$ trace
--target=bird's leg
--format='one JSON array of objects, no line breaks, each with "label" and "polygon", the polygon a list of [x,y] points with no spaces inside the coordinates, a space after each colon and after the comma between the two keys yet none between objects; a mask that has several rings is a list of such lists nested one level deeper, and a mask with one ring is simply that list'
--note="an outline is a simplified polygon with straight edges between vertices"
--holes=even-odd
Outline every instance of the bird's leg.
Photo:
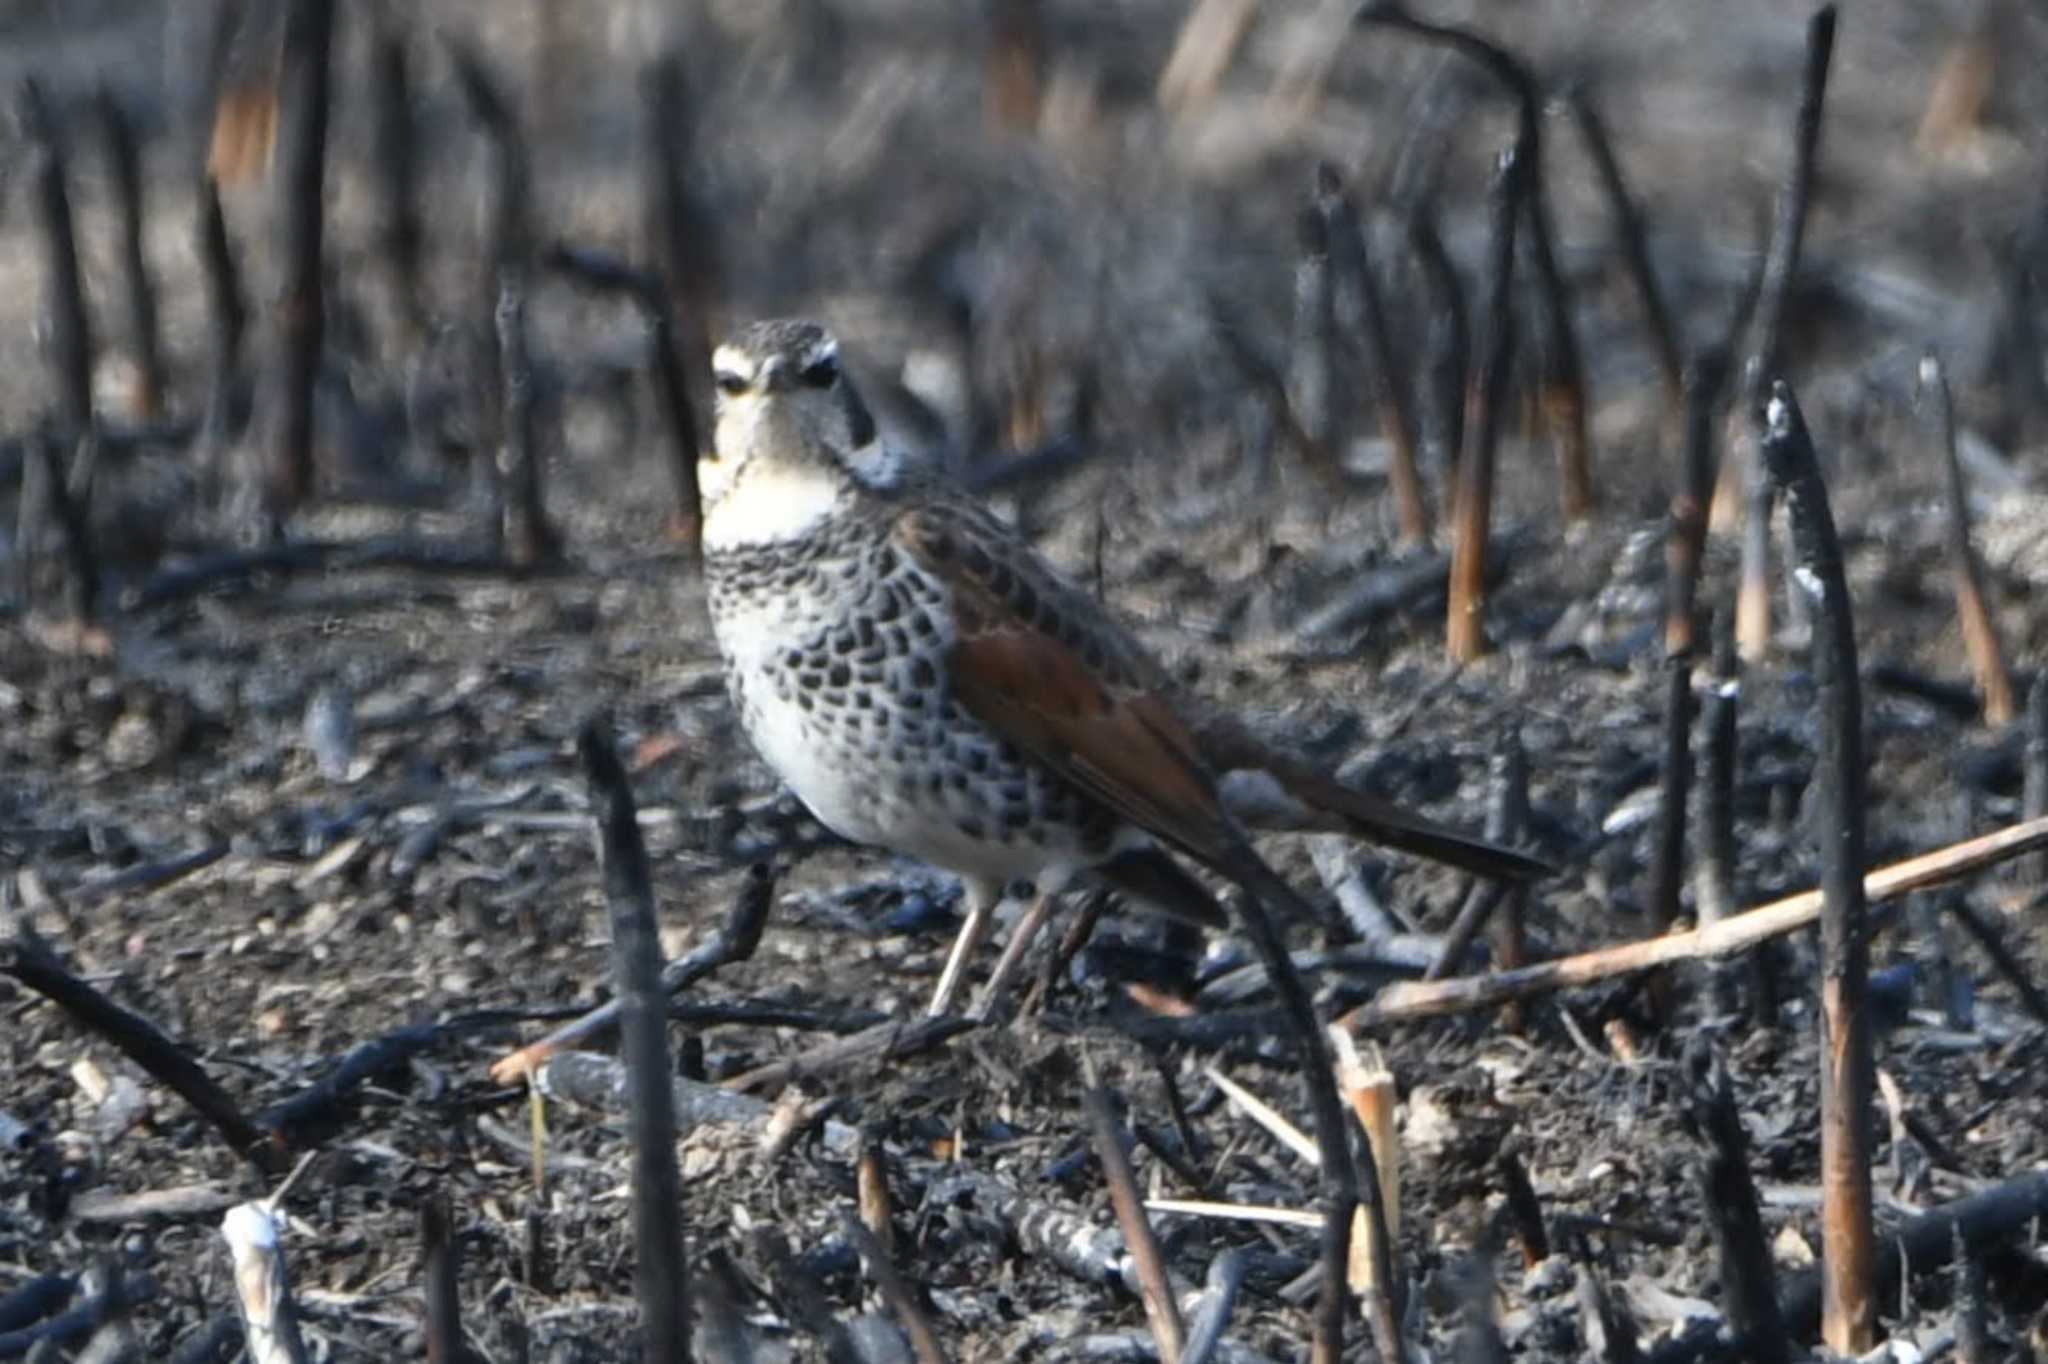
[{"label": "bird's leg", "polygon": [[1003,897],[1003,883],[976,877],[963,878],[968,907],[968,913],[947,960],[928,1012],[928,1016],[942,1016],[950,1013],[955,1000],[961,991],[972,957],[986,937],[993,921],[994,910]]},{"label": "bird's leg", "polygon": [[1055,890],[1042,888],[1012,929],[1011,936],[969,1017],[981,1022],[989,1022],[995,1017],[1001,999],[1007,994],[1022,966],[1027,952],[1050,918]]}]

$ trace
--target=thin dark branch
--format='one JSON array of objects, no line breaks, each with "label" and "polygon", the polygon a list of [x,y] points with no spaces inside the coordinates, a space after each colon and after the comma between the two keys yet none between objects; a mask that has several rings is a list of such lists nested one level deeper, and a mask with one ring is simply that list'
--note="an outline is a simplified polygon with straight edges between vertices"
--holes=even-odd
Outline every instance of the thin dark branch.
[{"label": "thin dark branch", "polygon": [[1870,1348],[1875,1331],[1870,1116],[1874,1080],[1870,1022],[1864,1002],[1868,973],[1868,946],[1864,892],[1866,795],[1861,703],[1853,619],[1839,543],[1813,446],[1789,386],[1778,380],[1764,413],[1759,445],[1763,465],[1788,502],[1794,549],[1793,581],[1818,599],[1811,663],[1819,697],[1821,742],[1815,774],[1823,897],[1821,1007],[1822,1042],[1821,1117],[1824,1257],[1827,1264],[1826,1338],[1838,1352],[1859,1353]]},{"label": "thin dark branch", "polygon": [[631,1105],[636,1283],[640,1308],[643,1357],[653,1364],[686,1364],[690,1357],[687,1266],[683,1253],[683,1203],[676,1154],[676,1132],[661,955],[650,874],[631,789],[605,723],[594,719],[580,731],[578,746],[598,818],[624,1052],[632,1082]]},{"label": "thin dark branch", "polygon": [[311,493],[314,479],[314,388],[323,347],[325,314],[322,289],[323,195],[329,110],[329,72],[334,0],[290,0],[286,14],[279,116],[279,152],[282,168],[276,182],[275,250],[283,281],[270,310],[270,339],[276,357],[268,401],[269,511],[280,516],[301,504]]}]

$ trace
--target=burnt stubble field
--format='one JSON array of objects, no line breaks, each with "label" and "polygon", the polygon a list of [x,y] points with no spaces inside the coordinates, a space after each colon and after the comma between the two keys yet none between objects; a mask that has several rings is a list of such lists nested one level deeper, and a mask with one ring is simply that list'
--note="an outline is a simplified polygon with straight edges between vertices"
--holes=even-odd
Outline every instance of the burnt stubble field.
[{"label": "burnt stubble field", "polygon": [[[1260,847],[1327,915],[1286,929],[1318,1008],[1392,1074],[1399,1191],[1393,1274],[1347,1307],[1346,1357],[1574,1359],[1799,1358],[1822,1352],[1824,934],[1806,925],[1706,960],[1687,931],[1819,884],[1855,817],[1869,870],[2048,814],[2048,380],[2039,339],[2048,259],[2048,22],[2019,3],[1865,3],[1832,20],[1769,3],[1430,4],[1360,19],[1341,1],[443,0],[333,7],[324,172],[308,159],[303,0],[216,23],[212,4],[0,5],[8,100],[0,258],[0,1358],[230,1359],[244,1346],[222,1216],[278,1189],[296,1318],[313,1357],[641,1358],[632,1143],[607,1029],[539,1061],[522,1048],[612,996],[613,932],[579,733],[600,716],[631,780],[664,955],[712,957],[670,1001],[685,1241],[702,1359],[1308,1359],[1322,1256],[1317,1172],[1225,1092],[1238,1085],[1308,1131],[1308,1095],[1262,972],[1237,938],[1203,941],[1108,894],[1072,893],[991,1020],[917,1025],[962,912],[951,877],[838,843],[804,816],[735,730],[706,618],[682,471],[709,409],[706,338],[763,315],[827,320],[890,436],[975,485],[1205,698],[1344,779],[1543,857],[1556,874],[1501,897],[1453,872],[1324,834],[1275,833]],[[1876,1330],[1899,1358],[2048,1359],[2048,867],[2029,854],[1868,903],[1868,1027]],[[1263,1219],[1154,1207],[1149,1219],[1198,1347],[1145,1303],[1091,1129],[1090,1087],[1103,1091],[1144,1198],[1268,1210]],[[1838,533],[1856,670],[1841,674],[1826,560],[1768,489],[1796,454],[1795,393]],[[1413,986],[1672,935],[1670,957],[1500,999]],[[67,303],[51,189],[65,190],[83,311]],[[1639,217],[1617,213],[1593,123]],[[1865,761],[1833,771],[1850,718]]]}]

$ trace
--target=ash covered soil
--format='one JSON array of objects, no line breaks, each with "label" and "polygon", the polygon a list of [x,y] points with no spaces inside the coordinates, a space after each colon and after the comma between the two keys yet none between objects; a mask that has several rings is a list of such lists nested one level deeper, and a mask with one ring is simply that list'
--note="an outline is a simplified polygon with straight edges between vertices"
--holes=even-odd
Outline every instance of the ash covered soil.
[{"label": "ash covered soil", "polygon": [[[566,559],[557,570],[469,573],[343,564],[215,580],[159,599],[164,574],[239,543],[247,460],[127,441],[100,461],[91,511],[106,572],[108,651],[64,648],[29,599],[49,607],[59,555],[19,571],[16,509],[27,447],[0,449],[0,901],[73,971],[156,1022],[253,1114],[295,1095],[356,1045],[439,1022],[433,1042],[293,1134],[318,1155],[289,1198],[289,1248],[310,1334],[337,1359],[416,1355],[423,1348],[420,1209],[443,1195],[462,1254],[461,1299],[470,1339],[489,1359],[605,1359],[634,1346],[628,1150],[621,1113],[550,1104],[545,1178],[536,1185],[526,1092],[492,1083],[491,1062],[609,991],[608,933],[575,733],[607,711],[634,775],[666,946],[673,955],[723,923],[759,859],[782,870],[767,934],[749,958],[680,996],[672,1038],[714,1081],[814,1047],[877,1016],[915,1017],[954,929],[958,888],[922,868],[856,850],[812,850],[724,701],[700,584],[663,532],[674,502],[643,332],[627,310],[549,276],[532,299],[549,509]],[[1558,955],[1651,932],[1648,901],[1666,670],[1659,596],[1670,493],[1679,476],[1652,349],[1584,145],[1562,115],[1545,118],[1546,178],[1585,359],[1600,506],[1587,524],[1561,527],[1549,440],[1532,419],[1538,335],[1524,290],[1495,539],[1501,565],[1486,610],[1493,652],[1463,668],[1444,657],[1441,590],[1330,629],[1329,608],[1425,557],[1395,537],[1385,448],[1348,361],[1336,476],[1309,466],[1274,418],[1290,363],[1297,215],[1327,159],[1373,221],[1399,349],[1418,374],[1439,334],[1398,214],[1424,201],[1460,274],[1475,328],[1493,155],[1512,135],[1507,101],[1458,58],[1383,31],[1347,32],[1342,4],[1260,10],[1225,63],[1159,96],[1185,13],[1163,2],[998,7],[1010,19],[956,18],[888,0],[709,6],[694,18],[691,180],[731,319],[799,311],[829,320],[883,417],[909,444],[1078,456],[994,494],[1057,563],[1094,585],[1196,691],[1383,793],[1475,829],[1485,821],[1489,758],[1512,732],[1529,758],[1526,839],[1560,869],[1530,895],[1534,950]],[[1922,349],[1933,345],[1952,374],[1992,613],[2023,692],[2048,647],[2034,593],[2048,577],[2047,431],[2012,340],[2027,251],[2038,250],[2047,36],[2039,17],[1951,5],[1865,4],[1845,15],[1836,51],[1805,263],[1788,305],[1789,367],[1831,481],[1865,675],[1873,865],[2019,818],[2022,736],[1979,719],[1944,555],[1939,450],[1912,408]],[[1730,1071],[1774,1254],[1789,1283],[1818,1253],[1814,948],[1802,935],[1775,955],[1775,1017],[1681,971],[1667,1022],[1639,981],[1373,1035],[1404,1098],[1401,1259],[1416,1340],[1442,1353],[1460,1323],[1475,1251],[1501,1242],[1504,1152],[1526,1169],[1553,1258],[1496,1258],[1500,1326],[1518,1359],[1580,1359],[1596,1350],[1574,1287],[1583,1276],[1626,1304],[1647,1348],[1722,1300],[1683,1104],[1687,1044],[1706,1036]],[[1079,1340],[1144,1335],[1138,1299],[1010,1246],[961,1179],[989,1174],[1056,1210],[1112,1225],[1080,1100],[1085,1061],[1144,1132],[1137,1177],[1156,1196],[1313,1207],[1315,1176],[1221,1099],[1218,1067],[1306,1127],[1308,1103],[1262,992],[1225,1003],[1209,978],[1244,958],[1226,942],[1196,971],[1158,921],[1112,904],[1091,944],[1016,1025],[898,1060],[833,1065],[800,1083],[881,1150],[895,1202],[896,1258],[958,1360],[1081,1358]],[[335,49],[339,100],[328,186],[332,343],[321,386],[322,485],[289,534],[303,540],[465,542],[473,450],[494,403],[476,363],[490,164],[451,79],[439,34],[476,46],[532,125],[542,239],[641,258],[637,78],[671,21],[622,5],[410,7],[428,234],[423,335],[406,331],[377,245],[367,27],[345,16]],[[1689,350],[1721,340],[1755,271],[1788,158],[1805,16],[1762,3],[1433,8],[1532,61],[1547,83],[1583,77],[1604,109]],[[0,977],[0,1112],[30,1126],[0,1155],[0,1287],[115,1262],[157,1286],[132,1317],[144,1354],[162,1357],[232,1303],[217,1219],[270,1187],[212,1128],[64,1011]],[[1918,969],[1893,998],[1877,1058],[1916,1134],[1875,1121],[1880,1225],[2048,1163],[2048,1039],[2020,996],[1951,922],[1975,1010],[1965,1025],[1931,1006],[1937,896],[1877,914],[1874,966]],[[67,108],[107,80],[138,110],[147,137],[150,263],[163,294],[172,417],[197,413],[208,385],[199,268],[192,252],[191,35],[118,3],[10,10],[7,65],[43,74]],[[760,1357],[818,1358],[762,1235],[801,1260],[842,1317],[883,1312],[838,1222],[856,1196],[849,1148],[815,1139],[764,1155],[757,1133],[707,1126],[682,1143],[693,1264],[718,1252],[760,1333]],[[1817,729],[1804,639],[1777,593],[1779,644],[1742,690],[1738,900],[1750,904],[1816,883],[1809,802]],[[1157,1218],[1173,1268],[1193,1282],[1224,1248],[1251,1252],[1229,1340],[1274,1359],[1305,1358],[1314,1233],[1176,1215]],[[20,434],[42,420],[41,256],[18,188],[0,252],[0,403]],[[73,176],[105,410],[120,425],[130,366],[105,163],[81,132]],[[1398,856],[1348,854],[1387,908],[1417,933],[1441,933],[1467,888],[1460,877]],[[1954,891],[2048,980],[2048,924],[2032,867],[1991,872]],[[1993,1334],[2039,1347],[2048,1279],[2041,1241],[1989,1257]],[[1944,66],[1973,32],[1990,73],[1975,119],[1923,130]],[[1952,1328],[1946,1276],[1880,1307],[1888,1330],[1923,1343]],[[271,269],[264,187],[230,189],[232,230],[259,299]],[[1311,977],[1325,1016],[1368,997],[1386,973],[1327,965]],[[202,1186],[197,1211],[126,1215],[107,1198]],[[1424,468],[1439,513],[1446,480],[1442,413],[1425,405]],[[1265,848],[1299,887],[1328,898],[1309,845]],[[1702,601],[1732,600],[1733,545],[1715,537]],[[1035,49],[998,41],[1018,13],[1042,10]]]}]

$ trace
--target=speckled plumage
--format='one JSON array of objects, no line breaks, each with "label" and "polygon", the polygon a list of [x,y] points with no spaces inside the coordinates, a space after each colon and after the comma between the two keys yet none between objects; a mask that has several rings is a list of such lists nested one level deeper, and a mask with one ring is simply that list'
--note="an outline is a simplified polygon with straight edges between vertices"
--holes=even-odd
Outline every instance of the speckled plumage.
[{"label": "speckled plumage", "polygon": [[[1109,854],[1120,821],[963,710],[952,695],[946,662],[959,631],[948,587],[918,565],[897,539],[902,517],[933,514],[929,499],[918,509],[885,492],[850,488],[845,505],[799,541],[707,553],[706,570],[713,624],[724,657],[727,686],[754,745],[823,822],[846,838],[898,850],[958,872],[1000,880],[1043,875],[1052,863],[1087,865]],[[952,508],[947,519],[985,532],[972,508]]]},{"label": "speckled plumage", "polygon": [[[921,479],[882,440],[838,362],[838,343],[815,323],[779,322],[753,326],[713,354],[719,396],[713,448],[699,463],[709,607],[731,694],[752,743],[814,813],[842,836],[916,856],[964,876],[972,910],[933,1007],[944,1009],[1004,882],[1030,877],[1044,894],[1128,851],[1166,845],[1263,892],[1300,902],[1265,868],[1224,806],[1218,773],[1252,771],[1282,803],[1335,827],[1489,874],[1525,877],[1541,869],[1527,858],[1468,839],[1273,754],[1224,720],[1191,727],[1162,671],[1100,604],[1062,580],[1020,537],[966,498]],[[1207,922],[1221,918],[1204,891],[1188,882],[1197,910],[1175,905]]]}]

